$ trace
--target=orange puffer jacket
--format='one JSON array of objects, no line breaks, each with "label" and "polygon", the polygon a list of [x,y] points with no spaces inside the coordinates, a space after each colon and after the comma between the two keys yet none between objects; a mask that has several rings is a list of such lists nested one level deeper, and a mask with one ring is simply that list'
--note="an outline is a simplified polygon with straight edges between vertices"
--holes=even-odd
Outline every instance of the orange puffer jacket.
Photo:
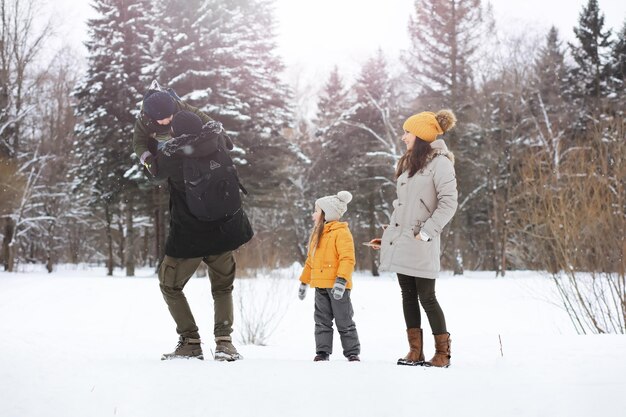
[{"label": "orange puffer jacket", "polygon": [[355,252],[353,238],[346,222],[331,221],[325,224],[323,233],[318,246],[314,251],[310,248],[307,257],[303,271],[300,277],[301,282],[316,288],[332,288],[337,277],[342,277],[348,281],[347,286],[348,290],[352,288],[352,275],[355,265]]}]

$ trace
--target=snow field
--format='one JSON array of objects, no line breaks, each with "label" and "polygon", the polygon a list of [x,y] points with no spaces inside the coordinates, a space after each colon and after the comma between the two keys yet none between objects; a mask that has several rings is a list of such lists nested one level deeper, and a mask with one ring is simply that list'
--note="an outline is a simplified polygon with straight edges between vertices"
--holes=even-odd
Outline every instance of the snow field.
[{"label": "snow field", "polygon": [[[621,396],[626,389],[626,337],[619,335],[576,336],[565,312],[559,307],[550,280],[534,272],[515,272],[497,280],[491,272],[469,272],[462,278],[444,273],[437,283],[437,291],[452,337],[452,366],[448,369],[398,367],[394,362],[407,352],[399,286],[391,274],[376,278],[364,273],[355,274],[352,298],[362,348],[361,363],[349,363],[343,358],[337,332],[331,362],[313,364],[313,289],[302,302],[297,297],[297,266],[235,281],[235,341],[245,360],[233,363],[191,360],[159,361],[160,355],[173,349],[177,340],[174,324],[163,301],[152,270],[139,270],[137,278],[105,277],[103,269],[62,269],[50,275],[36,271],[0,275],[0,417],[143,416],[410,416],[553,416],[623,415],[624,405]],[[209,279],[196,277],[190,281],[185,290],[203,337],[205,356],[209,359],[212,343],[212,306]],[[240,329],[267,320],[271,323],[260,328],[275,328],[264,346],[242,345]],[[426,359],[433,355],[434,348],[427,322],[423,315]]]}]

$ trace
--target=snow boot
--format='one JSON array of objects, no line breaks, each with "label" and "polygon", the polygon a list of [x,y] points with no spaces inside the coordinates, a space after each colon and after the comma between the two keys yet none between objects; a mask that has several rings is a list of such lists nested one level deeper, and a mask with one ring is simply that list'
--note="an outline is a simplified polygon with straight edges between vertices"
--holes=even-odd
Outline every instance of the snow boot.
[{"label": "snow boot", "polygon": [[173,353],[166,353],[162,355],[161,360],[168,360],[178,358],[194,358],[202,360],[204,359],[202,350],[201,345],[201,340],[198,338],[189,338],[180,336],[179,341]]},{"label": "snow boot", "polygon": [[435,343],[435,354],[431,360],[425,363],[426,366],[442,367],[446,368],[450,366],[451,350],[451,341],[449,333],[444,333],[442,334],[434,335]]},{"label": "snow boot", "polygon": [[221,336],[215,338],[216,344],[215,354],[214,359],[218,361],[227,361],[229,362],[244,359],[239,353],[232,343],[232,340],[230,336]]},{"label": "snow boot", "polygon": [[423,332],[421,328],[410,328],[406,330],[410,349],[409,353],[405,357],[398,360],[397,365],[420,366],[424,365],[424,361],[425,359],[423,351]]},{"label": "snow boot", "polygon": [[355,355],[349,355],[347,358],[349,362],[360,362],[360,358],[359,355],[353,354]]},{"label": "snow boot", "polygon": [[314,357],[314,361],[329,361],[329,354],[326,352],[317,352],[316,356]]}]

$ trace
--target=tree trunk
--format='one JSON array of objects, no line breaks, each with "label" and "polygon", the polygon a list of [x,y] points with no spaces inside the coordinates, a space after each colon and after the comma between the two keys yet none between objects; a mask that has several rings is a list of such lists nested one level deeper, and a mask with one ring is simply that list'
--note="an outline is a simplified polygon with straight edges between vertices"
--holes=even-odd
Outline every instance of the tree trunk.
[{"label": "tree trunk", "polygon": [[[370,238],[376,237],[376,230],[377,228],[375,223],[376,221],[375,213],[375,209],[374,205],[372,201],[370,201],[369,214],[369,234]],[[374,255],[373,250],[369,249],[368,251],[368,255],[371,261],[371,271],[372,275],[376,277],[380,275],[378,267],[378,263],[376,262],[377,256]]]},{"label": "tree trunk", "polygon": [[14,256],[12,248],[12,244],[15,227],[15,223],[11,217],[8,216],[3,219],[5,219],[4,236],[2,248],[2,255],[4,262],[4,270],[9,272],[13,272],[14,260]]},{"label": "tree trunk", "polygon": [[135,276],[135,267],[134,244],[135,231],[134,229],[133,218],[134,212],[133,201],[132,196],[127,200],[126,215],[127,246],[126,249],[126,276]]},{"label": "tree trunk", "polygon": [[53,222],[50,222],[48,229],[47,243],[46,252],[46,268],[49,274],[53,272],[54,262],[54,234],[55,228]]},{"label": "tree trunk", "polygon": [[[463,256],[461,247],[461,243],[459,227],[456,228],[458,229],[453,232],[453,246],[454,260],[453,258],[454,266],[454,275],[463,275],[464,273],[463,260]],[[456,223],[458,226],[458,222],[453,222]],[[453,223],[453,227],[455,226]]]},{"label": "tree trunk", "polygon": [[124,267],[125,263],[125,242],[124,219],[123,219],[125,211],[120,203],[118,206],[118,228],[119,238],[118,251],[119,263],[120,267]]},{"label": "tree trunk", "polygon": [[149,239],[150,233],[149,235],[148,229],[144,228],[142,230],[143,236],[142,259],[143,265],[153,266],[152,259],[150,255],[149,246]]},{"label": "tree trunk", "polygon": [[8,246],[8,254],[7,271],[10,272],[14,272],[15,264],[15,247],[12,241]]},{"label": "tree trunk", "polygon": [[113,249],[112,228],[112,224],[111,215],[108,202],[105,206],[106,226],[106,236],[108,248],[107,274],[109,276],[113,275],[114,262],[113,257]]}]

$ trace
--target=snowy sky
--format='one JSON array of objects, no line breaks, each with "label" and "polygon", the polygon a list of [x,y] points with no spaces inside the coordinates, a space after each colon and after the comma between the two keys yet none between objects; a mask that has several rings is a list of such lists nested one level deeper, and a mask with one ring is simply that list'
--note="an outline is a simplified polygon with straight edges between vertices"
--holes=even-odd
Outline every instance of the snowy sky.
[{"label": "snowy sky", "polygon": [[[379,46],[391,57],[397,56],[400,50],[408,46],[407,21],[413,9],[414,0],[320,0],[310,1],[276,0],[276,11],[279,53],[288,66],[288,78],[324,79],[332,66],[337,64],[347,72],[355,72],[363,61],[373,54]],[[564,39],[573,38],[572,28],[577,24],[578,15],[587,0],[491,0],[496,20],[501,27],[518,32],[530,28],[534,32],[546,30],[552,24],[556,25]],[[67,26],[59,30],[59,35],[75,46],[78,50],[85,51],[81,44],[87,37],[85,19],[94,14],[87,1],[59,0],[48,4]],[[618,30],[626,19],[626,0],[599,0],[600,8],[605,16],[605,25]]]}]

